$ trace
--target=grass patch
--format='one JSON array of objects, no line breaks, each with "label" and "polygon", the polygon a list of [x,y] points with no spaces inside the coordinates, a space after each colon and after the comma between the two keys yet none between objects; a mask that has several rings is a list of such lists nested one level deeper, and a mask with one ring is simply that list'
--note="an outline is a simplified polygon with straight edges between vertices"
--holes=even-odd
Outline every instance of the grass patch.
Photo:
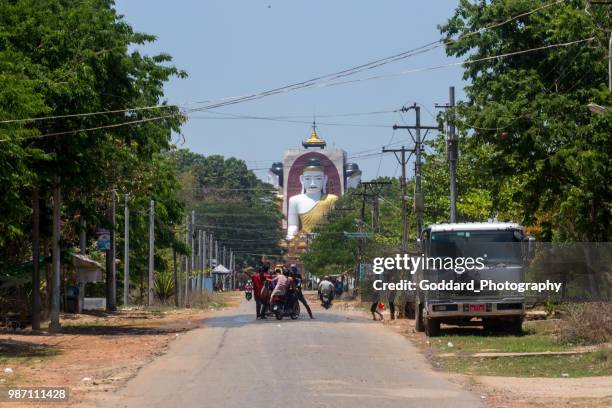
[{"label": "grass patch", "polygon": [[[572,345],[559,341],[554,335],[550,329],[536,322],[529,322],[524,324],[524,331],[520,336],[501,332],[497,333],[469,327],[463,328],[449,328],[441,330],[441,336],[429,339],[431,347],[438,351],[447,352],[463,352],[467,353],[480,352],[532,352],[555,351],[567,351],[573,349]],[[453,342],[453,348],[447,346],[449,342]]]},{"label": "grass patch", "polygon": [[486,358],[455,357],[447,358],[437,358],[437,364],[450,371],[473,375],[502,376],[529,377],[580,377],[612,375],[612,350],[606,349],[595,352],[575,355],[508,357]]}]

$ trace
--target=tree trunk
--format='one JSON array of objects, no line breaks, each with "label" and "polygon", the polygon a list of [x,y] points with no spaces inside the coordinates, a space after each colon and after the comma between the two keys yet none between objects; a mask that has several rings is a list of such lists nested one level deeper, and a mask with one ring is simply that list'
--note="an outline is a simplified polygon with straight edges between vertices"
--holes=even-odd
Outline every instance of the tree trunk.
[{"label": "tree trunk", "polygon": [[39,262],[40,254],[40,213],[39,192],[38,187],[34,187],[32,198],[33,213],[32,216],[32,256],[33,264],[32,287],[32,330],[40,330],[41,312],[40,283],[40,266]]},{"label": "tree trunk", "polygon": [[61,193],[60,180],[59,176],[56,176],[54,181],[53,190],[53,222],[52,245],[52,288],[51,311],[51,319],[49,329],[52,332],[59,332],[60,328],[60,275],[61,271],[60,258],[60,227],[61,205]]}]

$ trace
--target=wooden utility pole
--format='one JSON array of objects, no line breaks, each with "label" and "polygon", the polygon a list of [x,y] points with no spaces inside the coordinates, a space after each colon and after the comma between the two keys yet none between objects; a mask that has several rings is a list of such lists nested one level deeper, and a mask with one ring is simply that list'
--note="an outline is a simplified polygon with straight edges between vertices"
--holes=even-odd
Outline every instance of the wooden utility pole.
[{"label": "wooden utility pole", "polygon": [[153,199],[150,200],[149,223],[149,252],[148,275],[148,305],[151,306],[153,305],[153,297],[154,283],[153,279],[154,269],[154,225],[155,209],[154,205],[155,203]]}]

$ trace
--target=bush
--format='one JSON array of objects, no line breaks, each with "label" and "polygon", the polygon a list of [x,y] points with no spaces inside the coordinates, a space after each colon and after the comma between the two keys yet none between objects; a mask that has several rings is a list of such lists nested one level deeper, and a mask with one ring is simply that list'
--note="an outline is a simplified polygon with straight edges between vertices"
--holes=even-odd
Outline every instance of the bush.
[{"label": "bush", "polygon": [[595,303],[573,304],[569,306],[560,326],[560,331],[559,336],[562,341],[574,344],[599,344],[612,341],[612,303],[606,302]]},{"label": "bush", "polygon": [[165,272],[161,273],[155,275],[154,292],[155,296],[160,302],[165,303],[174,295],[174,281],[172,273]]}]

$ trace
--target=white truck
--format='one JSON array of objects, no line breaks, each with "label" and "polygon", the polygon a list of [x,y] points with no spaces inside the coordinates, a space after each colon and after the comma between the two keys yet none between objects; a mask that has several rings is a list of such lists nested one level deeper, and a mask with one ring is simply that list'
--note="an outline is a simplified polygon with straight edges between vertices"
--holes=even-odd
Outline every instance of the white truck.
[{"label": "white truck", "polygon": [[525,303],[523,294],[504,290],[482,290],[478,291],[452,288],[444,288],[440,290],[421,290],[419,282],[424,281],[431,283],[452,282],[465,284],[472,281],[478,290],[480,281],[497,282],[524,282],[525,262],[531,256],[533,239],[525,234],[523,227],[514,223],[484,222],[482,223],[455,223],[430,225],[421,234],[421,248],[425,258],[459,259],[460,258],[480,258],[480,269],[464,270],[460,273],[454,268],[426,265],[418,270],[413,277],[417,282],[414,308],[417,331],[425,331],[428,336],[439,335],[441,323],[460,325],[469,325],[482,324],[487,330],[503,329],[520,333],[525,312]]}]

